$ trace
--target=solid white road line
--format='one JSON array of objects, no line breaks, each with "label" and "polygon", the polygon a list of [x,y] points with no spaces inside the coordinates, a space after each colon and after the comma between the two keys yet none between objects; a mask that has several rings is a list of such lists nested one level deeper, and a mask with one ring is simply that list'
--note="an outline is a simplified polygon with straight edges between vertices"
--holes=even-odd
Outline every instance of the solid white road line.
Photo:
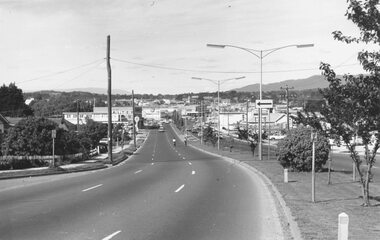
[{"label": "solid white road line", "polygon": [[195,171],[192,171],[192,175],[196,174],[195,173]]},{"label": "solid white road line", "polygon": [[134,173],[135,174],[142,172],[142,170],[139,170]]},{"label": "solid white road line", "polygon": [[102,239],[103,240],[109,240],[113,238],[115,236],[121,232],[120,230],[118,231],[117,231],[113,233]]},{"label": "solid white road line", "polygon": [[180,186],[175,192],[176,193],[177,193],[183,189],[185,185],[184,184]]},{"label": "solid white road line", "polygon": [[82,190],[82,192],[85,192],[99,187],[103,185],[104,184],[100,184],[95,186]]}]

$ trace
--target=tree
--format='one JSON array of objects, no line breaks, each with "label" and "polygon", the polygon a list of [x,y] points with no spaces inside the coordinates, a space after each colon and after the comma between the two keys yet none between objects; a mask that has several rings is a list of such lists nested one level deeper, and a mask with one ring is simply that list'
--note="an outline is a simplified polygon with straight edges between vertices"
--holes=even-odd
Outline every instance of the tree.
[{"label": "tree", "polygon": [[15,117],[20,117],[33,115],[33,112],[29,106],[25,104],[25,101],[23,95],[22,90],[16,87],[15,83],[10,83],[8,87],[4,84],[0,88],[0,114],[1,112],[4,116]]},{"label": "tree", "polygon": [[[278,159],[281,165],[285,168],[289,168],[293,170],[300,171],[311,171],[312,167],[312,152],[311,129],[303,127],[298,127],[300,128],[291,129],[287,136],[278,143]],[[329,150],[329,142],[327,138],[319,134],[315,143],[315,166],[316,171],[322,170],[323,166],[326,162],[328,158]]]},{"label": "tree", "polygon": [[210,125],[206,127],[203,131],[203,138],[204,142],[211,142],[215,147],[215,143],[216,145],[218,139],[216,131],[214,131],[214,130]]},{"label": "tree", "polygon": [[[320,68],[329,83],[329,87],[321,91],[325,102],[321,109],[322,117],[313,116],[299,119],[300,121],[310,125],[319,131],[323,131],[323,126],[319,123],[324,122],[329,126],[329,131],[324,133],[336,140],[342,139],[349,152],[358,173],[362,189],[363,202],[363,206],[370,206],[370,201],[369,186],[372,174],[372,168],[375,162],[376,153],[379,148],[380,126],[380,52],[364,50],[358,53],[358,59],[369,75],[360,75],[358,76],[346,75],[339,79],[331,68],[329,64],[321,63]],[[346,36],[340,31],[333,32],[333,35],[336,40],[348,43],[360,43],[380,45],[380,23],[379,0],[368,0],[364,1],[348,0],[348,8],[346,12],[347,18],[357,25],[360,31],[360,36],[356,37]],[[355,142],[351,142],[356,136],[362,138],[365,149],[365,154],[364,159],[366,166],[361,169],[362,160],[357,151]],[[368,148],[371,143],[372,149]]]},{"label": "tree", "polygon": [[108,131],[108,129],[107,124],[101,123],[96,122],[91,119],[88,119],[85,125],[81,127],[81,131],[80,138],[88,138],[90,141],[90,147],[94,148],[99,142],[102,138],[107,137]]},{"label": "tree", "polygon": [[[348,0],[349,5],[346,14],[347,18],[353,22],[359,28],[360,32],[360,36],[356,37],[346,36],[340,31],[333,32],[333,35],[336,40],[341,41],[347,43],[363,43],[367,44],[371,43],[376,45],[380,45],[380,19],[379,4],[379,0],[366,0],[362,1],[356,0]],[[372,51],[364,50],[358,53],[358,58],[360,62],[365,70],[371,73],[380,73],[380,51]]]},{"label": "tree", "polygon": [[[63,132],[62,128],[61,130],[56,128],[58,127],[56,123],[47,119],[43,118],[38,118],[30,117],[20,121],[14,128],[10,128],[5,141],[6,155],[18,155],[22,156],[45,155],[52,155],[52,138],[51,131],[57,129],[57,135],[58,139]],[[58,142],[56,146],[61,146]]]}]

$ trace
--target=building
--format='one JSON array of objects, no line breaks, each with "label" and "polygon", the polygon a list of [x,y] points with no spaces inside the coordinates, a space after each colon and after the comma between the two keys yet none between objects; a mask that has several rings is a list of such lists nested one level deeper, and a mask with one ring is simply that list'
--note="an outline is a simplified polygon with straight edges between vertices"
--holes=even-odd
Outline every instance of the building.
[{"label": "building", "polygon": [[[64,112],[63,114],[65,119],[71,123],[76,124],[79,120],[79,125],[86,124],[87,120],[90,119],[97,122],[108,123],[108,107],[94,107],[93,112],[79,112],[79,117],[77,112]],[[133,121],[133,108],[130,106],[124,106],[122,107],[112,107],[112,123],[125,123]],[[135,115],[142,119],[142,107],[135,107]]]},{"label": "building", "polygon": [[11,127],[11,125],[7,118],[6,118],[0,114],[0,133],[4,133],[5,131]]}]

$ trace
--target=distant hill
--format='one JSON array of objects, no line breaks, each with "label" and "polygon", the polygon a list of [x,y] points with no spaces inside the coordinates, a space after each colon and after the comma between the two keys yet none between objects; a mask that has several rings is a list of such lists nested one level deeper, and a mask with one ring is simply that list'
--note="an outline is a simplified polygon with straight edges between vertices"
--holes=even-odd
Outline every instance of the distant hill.
[{"label": "distant hill", "polygon": [[[328,87],[328,81],[324,79],[324,76],[320,75],[315,75],[308,78],[303,79],[291,80],[287,80],[279,82],[267,84],[263,84],[262,86],[262,90],[265,91],[276,91],[280,90],[281,87],[285,87],[286,84],[290,87],[294,87],[294,90],[302,90],[311,89],[324,88]],[[235,89],[231,89],[239,92],[258,92],[259,90],[259,84],[253,84],[243,87]]]},{"label": "distant hill", "polygon": [[[56,91],[65,92],[87,92],[97,94],[107,94],[107,89],[105,88],[74,88],[72,89],[56,89]],[[112,89],[112,95],[119,94],[121,95],[126,94],[130,94],[130,92],[124,90],[116,89]]]}]

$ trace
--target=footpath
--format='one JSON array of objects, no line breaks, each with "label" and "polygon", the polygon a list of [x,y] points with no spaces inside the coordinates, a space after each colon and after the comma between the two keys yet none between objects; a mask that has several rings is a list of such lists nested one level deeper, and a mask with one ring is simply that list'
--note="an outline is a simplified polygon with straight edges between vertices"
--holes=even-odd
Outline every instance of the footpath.
[{"label": "footpath", "polygon": [[263,160],[259,160],[257,154],[253,155],[251,151],[240,148],[230,148],[222,145],[219,150],[210,144],[200,144],[199,139],[191,137],[189,140],[189,144],[195,147],[215,154],[234,159],[239,163],[247,164],[266,176],[270,182],[268,187],[274,186],[273,194],[278,201],[279,211],[285,215],[285,219],[288,223],[292,236],[288,239],[338,239],[338,215],[344,211],[349,217],[349,239],[367,239],[369,240],[380,239],[380,179],[373,179],[370,185],[371,203],[373,207],[362,207],[361,190],[359,182],[352,182],[352,173],[342,172],[332,172],[331,177],[331,184],[328,184],[328,172],[322,172],[316,173],[316,202],[313,203],[311,199],[311,173],[295,172],[289,172],[289,182],[284,184],[283,169],[276,159],[275,152],[270,152],[270,156],[268,157],[267,145],[263,147]]},{"label": "footpath", "polygon": [[[116,165],[122,162],[128,158],[136,150],[132,140],[129,144],[122,146],[117,146],[112,149],[112,154],[113,162],[111,163],[108,159],[108,153],[102,153],[98,155],[92,157],[88,160],[79,162],[77,163],[63,164],[53,168],[47,166],[43,167],[32,168],[16,170],[4,170],[0,171],[0,180],[5,179],[19,178],[40,176],[60,174],[79,172],[87,171],[91,171],[105,168]],[[148,134],[148,131],[143,131],[141,134],[137,135],[138,137],[136,141],[136,147],[139,148],[145,140]]]}]

